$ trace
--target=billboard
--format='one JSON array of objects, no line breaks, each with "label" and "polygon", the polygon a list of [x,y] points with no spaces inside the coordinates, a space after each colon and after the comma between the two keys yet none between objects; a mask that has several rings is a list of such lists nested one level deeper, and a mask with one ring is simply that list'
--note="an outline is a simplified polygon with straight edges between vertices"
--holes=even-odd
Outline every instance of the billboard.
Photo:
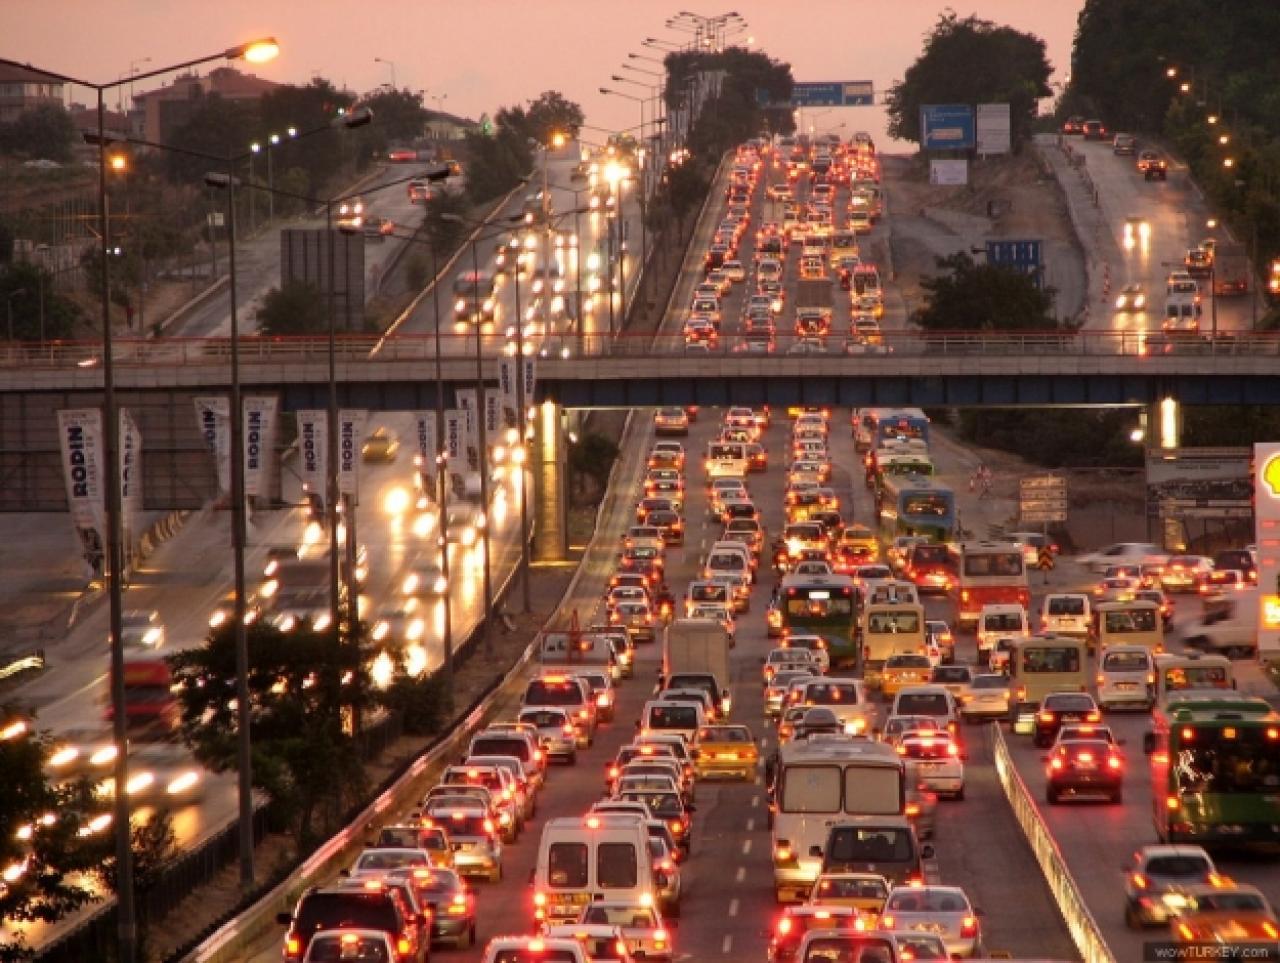
[{"label": "billboard", "polygon": [[297,443],[301,466],[301,478],[305,491],[318,495],[322,505],[327,497],[327,472],[328,412],[323,408],[297,411]]},{"label": "billboard", "polygon": [[338,435],[338,485],[340,494],[349,495],[358,501],[359,466],[361,441],[368,412],[363,409],[344,409],[339,412]]},{"label": "billboard", "polygon": [[1147,515],[1184,518],[1248,518],[1252,512],[1251,497],[1253,486],[1250,471],[1250,451],[1243,448],[1206,448],[1200,449],[1151,450],[1146,456]]},{"label": "billboard", "polygon": [[59,410],[57,416],[68,504],[72,520],[82,544],[84,557],[92,572],[99,574],[104,571],[106,533],[104,508],[103,447],[102,414],[98,408]]},{"label": "billboard", "polygon": [[223,396],[195,397],[194,402],[198,424],[206,445],[214,458],[219,496],[229,493],[231,486],[230,476],[231,470],[230,407],[228,398]]},{"label": "billboard", "polygon": [[975,148],[976,138],[973,108],[969,105],[925,105],[921,107],[920,127],[922,148],[926,150],[965,150]]},{"label": "billboard", "polygon": [[242,400],[244,419],[243,443],[245,451],[244,474],[244,491],[246,496],[266,495],[272,466],[276,435],[276,417],[278,398],[273,396],[248,396]]},{"label": "billboard", "polygon": [[964,159],[930,159],[930,184],[934,185],[955,186],[961,186],[968,183],[968,161]]},{"label": "billboard", "polygon": [[775,102],[767,89],[757,87],[756,94],[758,106],[779,108],[794,107],[872,106],[874,102],[874,85],[872,81],[846,81],[842,82],[793,82],[790,102],[783,101]]},{"label": "billboard", "polygon": [[978,153],[982,155],[1003,154],[1009,153],[1011,149],[1011,130],[1010,109],[1008,103],[977,104],[976,115],[976,145]]},{"label": "billboard", "polygon": [[1280,443],[1256,443],[1253,449],[1254,459],[1253,493],[1256,505],[1255,522],[1255,543],[1257,549],[1258,599],[1258,654],[1263,661],[1280,655]]}]

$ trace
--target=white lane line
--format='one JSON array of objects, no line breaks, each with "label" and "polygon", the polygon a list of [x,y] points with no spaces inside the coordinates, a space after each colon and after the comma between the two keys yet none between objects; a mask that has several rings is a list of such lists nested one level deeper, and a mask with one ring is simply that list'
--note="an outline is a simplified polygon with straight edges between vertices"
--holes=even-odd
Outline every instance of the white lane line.
[{"label": "white lane line", "polygon": [[749,818],[746,823],[746,831],[750,832],[754,831],[755,825],[753,818]]},{"label": "white lane line", "polygon": [[736,872],[735,877],[735,881],[739,883],[744,882],[746,873],[745,867],[739,867]]},{"label": "white lane line", "polygon": [[746,856],[750,853],[752,845],[752,839],[747,839],[743,841],[742,850],[742,855]]},{"label": "white lane line", "polygon": [[733,934],[727,934],[722,941],[722,954],[731,954],[733,942]]},{"label": "white lane line", "polygon": [[737,916],[739,909],[739,900],[735,898],[730,901],[728,911],[728,915],[732,918]]},{"label": "white lane line", "polygon": [[758,795],[751,798],[751,808],[759,808],[760,798]]}]

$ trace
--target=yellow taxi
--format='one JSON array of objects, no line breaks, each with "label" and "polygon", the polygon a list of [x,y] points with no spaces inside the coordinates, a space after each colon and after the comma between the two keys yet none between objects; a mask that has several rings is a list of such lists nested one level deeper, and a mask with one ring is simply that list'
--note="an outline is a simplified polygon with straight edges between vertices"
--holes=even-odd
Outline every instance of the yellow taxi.
[{"label": "yellow taxi", "polygon": [[844,872],[840,873],[821,873],[816,880],[808,902],[825,906],[842,906],[857,909],[860,913],[878,917],[882,912],[884,904],[888,897],[890,888],[885,877],[874,873]]},{"label": "yellow taxi", "polygon": [[840,537],[839,546],[843,548],[850,548],[857,554],[868,554],[872,560],[879,557],[879,546],[875,534],[866,526],[858,524],[852,524],[845,527]]},{"label": "yellow taxi", "polygon": [[1229,943],[1234,946],[1266,945],[1274,948],[1280,937],[1280,924],[1265,896],[1256,887],[1239,885],[1223,878],[1220,885],[1199,885],[1187,887],[1183,894],[1185,903],[1171,923],[1171,934],[1177,942],[1214,944]]},{"label": "yellow taxi", "polygon": [[362,457],[365,462],[377,462],[381,463],[394,462],[400,446],[399,442],[394,432],[384,427],[379,427],[364,440],[361,451]]},{"label": "yellow taxi", "polygon": [[744,725],[716,725],[703,727],[699,730],[697,748],[695,752],[695,770],[698,778],[722,776],[750,781],[754,779],[759,759],[758,747],[749,728]]},{"label": "yellow taxi", "polygon": [[911,654],[893,654],[886,660],[882,672],[882,691],[886,697],[891,698],[904,687],[927,684],[931,675],[932,667],[927,655]]}]

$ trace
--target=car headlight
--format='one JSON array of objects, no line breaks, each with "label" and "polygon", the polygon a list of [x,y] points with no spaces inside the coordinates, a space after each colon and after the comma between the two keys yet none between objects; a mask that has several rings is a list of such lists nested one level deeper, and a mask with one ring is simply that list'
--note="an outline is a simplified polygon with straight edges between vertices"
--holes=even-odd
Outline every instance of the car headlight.
[{"label": "car headlight", "polygon": [[417,588],[419,580],[417,575],[412,573],[405,577],[403,584],[403,594],[413,594]]},{"label": "car headlight", "polygon": [[466,301],[463,299],[459,299],[455,301],[455,311],[462,312],[466,310]]},{"label": "car headlight", "polygon": [[379,642],[385,639],[389,633],[390,629],[389,624],[385,621],[379,621],[373,628],[371,635],[374,640]]},{"label": "car headlight", "polygon": [[1145,307],[1145,296],[1141,295],[1137,295],[1134,299],[1134,308],[1141,309]]},{"label": "car headlight", "polygon": [[331,624],[331,617],[327,612],[314,619],[312,625],[313,630],[317,632],[325,631]]},{"label": "car headlight", "polygon": [[447,589],[448,585],[447,581],[442,574],[436,578],[432,588],[436,594],[444,594]]},{"label": "car headlight", "polygon": [[196,786],[199,781],[199,773],[194,770],[188,770],[171,780],[166,787],[167,794],[172,795],[178,795],[187,792]]},{"label": "car headlight", "polygon": [[293,630],[296,625],[296,618],[292,615],[286,615],[278,620],[277,627],[283,632],[287,633]]}]

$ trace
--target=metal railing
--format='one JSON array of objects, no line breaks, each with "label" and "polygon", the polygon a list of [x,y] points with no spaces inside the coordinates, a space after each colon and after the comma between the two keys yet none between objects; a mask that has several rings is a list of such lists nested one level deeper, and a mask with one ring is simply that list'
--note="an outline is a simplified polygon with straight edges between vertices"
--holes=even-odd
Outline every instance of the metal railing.
[{"label": "metal railing", "polygon": [[1089,910],[1058,846],[1041,817],[1039,811],[1013,761],[1000,726],[992,724],[989,728],[996,772],[1014,814],[1026,837],[1084,963],[1116,963],[1116,958],[1108,946],[1096,921]]},{"label": "metal railing", "polygon": [[[769,339],[734,333],[696,341],[681,334],[552,334],[536,336],[543,358],[673,357],[790,358],[981,356],[990,357],[1126,357],[1195,356],[1228,357],[1280,355],[1280,332],[1219,333],[1215,338],[1205,335],[1124,331],[1086,332],[1033,331],[1023,332],[912,332],[885,333],[869,339],[831,334],[822,339],[781,333]],[[114,361],[119,367],[170,368],[221,365],[229,359],[230,342],[228,338],[116,339]],[[39,370],[92,371],[102,362],[100,342],[58,342],[0,345],[0,384],[6,369],[28,373]],[[341,364],[415,361],[435,358],[435,335],[401,335],[380,341],[377,335],[356,334],[338,336],[335,350]],[[296,336],[240,338],[241,362],[245,365],[317,364],[327,361],[329,347],[326,337]],[[441,336],[441,356],[453,359],[475,358],[475,334],[450,332]],[[504,352],[505,332],[484,333],[481,354],[494,359]]]}]

